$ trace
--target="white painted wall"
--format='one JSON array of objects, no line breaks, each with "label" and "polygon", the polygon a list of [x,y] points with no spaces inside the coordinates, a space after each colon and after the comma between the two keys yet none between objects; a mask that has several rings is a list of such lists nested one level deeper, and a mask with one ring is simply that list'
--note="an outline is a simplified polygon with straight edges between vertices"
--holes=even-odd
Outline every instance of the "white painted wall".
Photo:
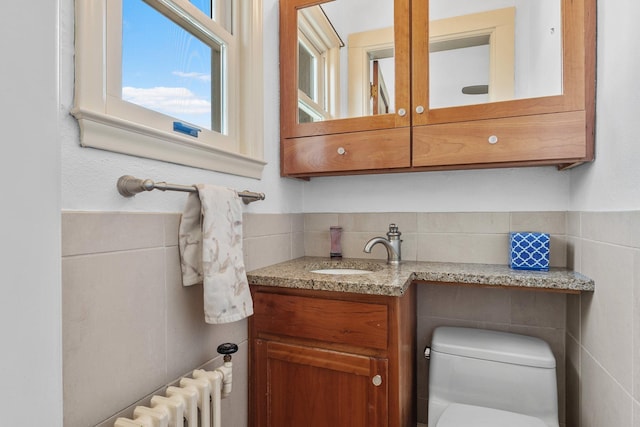
[{"label": "white painted wall", "polygon": [[2,75],[0,81],[0,122],[2,126],[2,154],[0,158],[0,181],[2,185],[2,208],[0,212],[0,286],[2,290],[0,301],[0,335],[2,351],[0,367],[0,409],[3,426],[62,426],[61,289],[60,266],[60,159],[57,129],[58,121],[57,0],[40,0],[26,6],[21,2],[5,2],[0,13],[0,44]]},{"label": "white painted wall", "polygon": [[611,211],[640,210],[640,139],[638,135],[638,124],[640,117],[640,57],[637,53],[640,49],[640,39],[637,27],[640,14],[640,2],[632,0],[613,1],[598,1],[598,38],[596,136],[596,160],[593,164],[578,168],[571,173],[570,210]]},{"label": "white painted wall", "polygon": [[494,211],[566,211],[569,192],[569,173],[561,172],[552,167],[536,168],[434,172],[325,178],[315,178],[305,184],[303,212],[471,212]]}]

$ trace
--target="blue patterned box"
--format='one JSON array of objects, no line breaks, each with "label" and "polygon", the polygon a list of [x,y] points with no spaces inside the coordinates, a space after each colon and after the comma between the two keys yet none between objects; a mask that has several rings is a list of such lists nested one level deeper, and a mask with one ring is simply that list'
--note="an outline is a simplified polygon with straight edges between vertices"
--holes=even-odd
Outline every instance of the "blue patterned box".
[{"label": "blue patterned box", "polygon": [[512,269],[548,271],[549,267],[549,243],[550,239],[549,234],[534,232],[510,232],[510,265]]}]

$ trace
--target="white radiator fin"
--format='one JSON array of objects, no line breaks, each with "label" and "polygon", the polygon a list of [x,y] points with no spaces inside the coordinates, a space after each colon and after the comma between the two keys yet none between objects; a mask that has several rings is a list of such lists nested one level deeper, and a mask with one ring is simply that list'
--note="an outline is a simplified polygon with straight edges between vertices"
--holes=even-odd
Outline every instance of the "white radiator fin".
[{"label": "white radiator fin", "polygon": [[[179,383],[179,387],[169,386],[165,392],[166,396],[152,396],[150,407],[137,406],[134,411],[133,419],[118,417],[113,427],[221,427],[220,401],[222,397],[223,379],[228,380],[228,385],[230,389],[231,369],[230,362],[228,366],[224,366],[214,371],[207,371],[197,370],[193,372],[193,378],[182,378]],[[228,379],[226,374],[228,369]]]}]

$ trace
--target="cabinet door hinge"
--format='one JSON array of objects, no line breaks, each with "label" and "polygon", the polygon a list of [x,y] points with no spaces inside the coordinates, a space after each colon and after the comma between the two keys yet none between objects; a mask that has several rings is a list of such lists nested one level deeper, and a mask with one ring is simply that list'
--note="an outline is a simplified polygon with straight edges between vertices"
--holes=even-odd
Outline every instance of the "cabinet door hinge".
[{"label": "cabinet door hinge", "polygon": [[378,92],[378,85],[377,85],[370,83],[370,96],[371,98],[375,98],[377,96]]}]

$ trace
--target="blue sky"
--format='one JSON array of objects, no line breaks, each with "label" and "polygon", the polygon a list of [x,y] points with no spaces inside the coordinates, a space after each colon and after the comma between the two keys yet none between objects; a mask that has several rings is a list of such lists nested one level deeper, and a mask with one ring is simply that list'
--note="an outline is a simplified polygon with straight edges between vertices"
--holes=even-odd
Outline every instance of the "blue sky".
[{"label": "blue sky", "polygon": [[[123,66],[122,79],[123,91],[122,95],[125,100],[206,128],[211,127],[211,65],[210,48],[205,44],[185,31],[141,0],[123,0]],[[192,1],[199,9],[207,11],[209,1]]]}]

